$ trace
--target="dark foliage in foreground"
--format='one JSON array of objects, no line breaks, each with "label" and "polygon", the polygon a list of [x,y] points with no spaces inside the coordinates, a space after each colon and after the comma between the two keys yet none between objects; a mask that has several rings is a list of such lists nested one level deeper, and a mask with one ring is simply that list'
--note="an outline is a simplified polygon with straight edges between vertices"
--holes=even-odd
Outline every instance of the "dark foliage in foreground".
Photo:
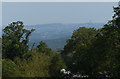
[{"label": "dark foliage in foreground", "polygon": [[108,21],[108,23],[107,24],[103,26],[103,28],[97,30],[93,28],[84,28],[84,27],[79,29],[75,31],[70,39],[68,39],[68,43],[65,45],[64,49],[61,53],[67,65],[67,66],[71,71],[76,73],[79,72],[82,74],[88,74],[86,75],[97,77],[101,75],[107,75],[111,77],[119,77],[120,71],[119,72],[120,68],[120,6],[116,7],[114,7],[114,11],[115,13],[112,20]]}]

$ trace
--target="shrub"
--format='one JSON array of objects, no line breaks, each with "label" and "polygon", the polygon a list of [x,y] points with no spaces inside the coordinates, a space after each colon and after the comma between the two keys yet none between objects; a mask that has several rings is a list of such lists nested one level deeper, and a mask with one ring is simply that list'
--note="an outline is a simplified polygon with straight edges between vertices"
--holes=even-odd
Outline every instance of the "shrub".
[{"label": "shrub", "polygon": [[16,77],[20,76],[20,71],[18,66],[12,61],[7,59],[3,59],[2,62],[2,76],[5,77]]}]

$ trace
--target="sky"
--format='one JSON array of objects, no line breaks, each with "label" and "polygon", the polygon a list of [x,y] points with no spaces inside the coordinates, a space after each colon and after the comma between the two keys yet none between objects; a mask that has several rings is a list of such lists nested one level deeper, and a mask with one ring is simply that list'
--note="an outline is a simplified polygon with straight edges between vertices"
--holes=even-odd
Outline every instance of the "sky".
[{"label": "sky", "polygon": [[120,0],[1,0],[4,2],[118,2]]},{"label": "sky", "polygon": [[113,14],[113,6],[115,6],[119,3],[115,2],[45,2],[47,3],[43,2],[3,2],[2,5],[2,20],[3,25],[6,25],[14,21],[23,21],[25,25],[33,25],[40,24],[57,23],[68,23],[66,24],[73,23],[85,23],[90,21],[94,23],[105,23],[109,20],[110,20]]},{"label": "sky", "polygon": [[0,1],[0,38],[2,34],[2,3]]},{"label": "sky", "polygon": [[2,0],[0,0],[0,25],[2,25]]}]

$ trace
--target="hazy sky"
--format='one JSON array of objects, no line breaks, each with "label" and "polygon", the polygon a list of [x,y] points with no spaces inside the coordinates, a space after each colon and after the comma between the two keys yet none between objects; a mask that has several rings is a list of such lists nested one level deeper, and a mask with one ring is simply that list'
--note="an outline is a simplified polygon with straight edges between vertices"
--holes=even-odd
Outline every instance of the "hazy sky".
[{"label": "hazy sky", "polygon": [[2,3],[0,1],[0,25],[2,25]]},{"label": "hazy sky", "polygon": [[2,3],[0,1],[0,38],[2,34]]},{"label": "hazy sky", "polygon": [[27,25],[43,24],[50,23],[85,23],[90,21],[99,23],[103,23],[106,22],[111,19],[111,18],[113,14],[113,6],[116,6],[117,4],[117,2],[73,2],[60,2],[56,3],[56,2],[45,3],[39,2],[7,2],[3,2],[2,5],[2,9],[3,25],[6,25],[11,22],[16,21],[22,21]]},{"label": "hazy sky", "polygon": [[1,0],[4,2],[118,2],[120,0]]}]

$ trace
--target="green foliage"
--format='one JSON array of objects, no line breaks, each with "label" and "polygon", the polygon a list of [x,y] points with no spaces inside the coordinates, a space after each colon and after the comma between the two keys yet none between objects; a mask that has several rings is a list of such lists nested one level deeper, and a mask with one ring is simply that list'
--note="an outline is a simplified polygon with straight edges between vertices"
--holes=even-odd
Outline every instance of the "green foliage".
[{"label": "green foliage", "polygon": [[116,7],[114,7],[114,11],[115,13],[112,20],[107,23],[104,27],[100,29],[88,28],[83,27],[78,29],[74,31],[72,36],[71,38],[67,40],[67,44],[65,45],[63,51],[59,50],[60,54],[57,53],[48,48],[46,43],[42,41],[39,44],[36,49],[33,46],[32,50],[28,50],[28,43],[30,34],[35,30],[31,29],[33,30],[27,30],[22,27],[24,27],[23,22],[17,21],[19,22],[14,22],[10,24],[5,28],[3,30],[4,34],[3,32],[2,38],[3,40],[2,44],[3,50],[3,61],[2,59],[3,65],[2,69],[3,67],[2,73],[3,77],[56,77],[61,76],[60,73],[60,69],[65,68],[69,69],[73,72],[78,72],[91,76],[100,76],[99,72],[105,74],[105,73],[112,77],[119,77],[120,71],[120,22],[120,6]]},{"label": "green foliage", "polygon": [[105,71],[109,71],[110,75],[114,76],[115,77],[119,77],[120,71],[119,72],[120,66],[120,57],[119,59],[120,55],[120,6],[116,7],[114,7],[114,11],[115,13],[112,20],[110,21],[101,29],[100,34],[98,37],[98,38],[103,40],[105,42],[100,42],[104,44],[104,50],[103,52],[105,53],[105,57],[106,61],[103,62],[103,66],[101,67],[103,67]]},{"label": "green foliage", "polygon": [[91,41],[97,33],[97,30],[93,28],[87,28],[83,27],[81,28],[77,29],[79,30],[74,31],[72,36],[71,39],[68,39],[67,44],[66,46],[65,44],[64,51],[63,50],[64,54],[70,53],[71,52],[72,53],[78,51],[80,47],[82,50],[82,46],[84,48],[85,47],[86,49],[88,45],[88,48],[91,43]]},{"label": "green foliage", "polygon": [[19,68],[13,61],[5,59],[3,59],[2,62],[2,76],[5,77],[19,77],[20,76],[20,72]]},{"label": "green foliage", "polygon": [[[63,57],[68,59],[65,59],[67,63],[69,68],[74,72],[79,72],[77,71],[81,72],[88,73],[88,70],[86,70],[91,68],[87,66],[89,65],[90,66],[88,62],[90,61],[90,60],[87,59],[89,56],[90,55],[88,49],[91,47],[92,43],[92,42],[95,38],[95,36],[98,32],[96,29],[92,28],[87,28],[83,27],[81,28],[77,29],[79,30],[74,31],[72,36],[71,39],[70,38],[67,42],[67,45],[65,45],[64,50],[62,52]],[[92,61],[93,61],[92,59],[91,62]],[[91,72],[90,70],[89,72]]]},{"label": "green foliage", "polygon": [[2,72],[3,71],[2,73],[3,77],[48,77],[50,76],[49,73],[50,57],[44,54],[40,53],[31,53],[31,57],[32,55],[31,59],[27,60],[21,59],[17,57],[14,61],[4,59],[3,62],[3,68]]},{"label": "green foliage", "polygon": [[26,51],[27,53],[28,47],[28,43],[30,34],[34,31],[34,29],[30,30],[28,30],[24,29],[24,27],[23,22],[19,21],[15,22],[13,22],[3,29],[2,41],[2,45],[3,49],[2,48],[3,56],[4,58],[8,58],[13,60],[16,56],[19,57],[21,57]]},{"label": "green foliage", "polygon": [[53,51],[49,48],[48,49],[47,44],[41,41],[39,45],[35,49],[33,46],[32,50],[29,50],[28,47],[29,38],[30,34],[34,31],[34,29],[30,30],[27,30],[22,27],[24,27],[23,22],[17,21],[19,22],[14,22],[10,24],[6,27],[3,30],[2,40],[3,40],[2,44],[3,50],[3,77],[46,77],[55,76],[59,76],[59,73],[60,69],[65,67],[65,64],[62,59],[60,55]]},{"label": "green foliage", "polygon": [[96,76],[100,75],[99,72],[106,74],[112,77],[118,77],[119,79],[120,69],[120,34],[120,6],[116,7],[114,7],[114,11],[115,13],[112,20],[107,23],[104,27],[98,30],[91,28],[81,28],[75,31],[70,39],[68,39],[67,43],[64,48],[64,49],[61,53],[64,59],[67,64],[67,67],[73,71],[73,72],[77,72],[77,70],[81,73],[86,74],[90,76]]},{"label": "green foliage", "polygon": [[41,41],[40,40],[38,47],[37,45],[38,51],[38,52],[47,53],[53,50],[49,48],[48,48],[47,44],[45,42]]},{"label": "green foliage", "polygon": [[51,60],[51,64],[49,68],[50,69],[49,72],[52,77],[60,77],[61,75],[60,74],[60,70],[64,68],[65,70],[66,66],[60,54],[54,53],[56,52],[51,52],[50,54]]},{"label": "green foliage", "polygon": [[22,59],[18,57],[15,58],[14,61],[5,59],[3,59],[3,69],[2,71],[3,77],[51,77],[58,76],[56,77],[60,76],[60,69],[65,68],[65,65],[61,58],[59,54],[55,53],[51,53],[50,55],[46,55],[45,53],[31,52],[30,50],[27,54],[26,52],[26,59]]},{"label": "green foliage", "polygon": [[15,61],[15,63],[19,66],[21,74],[22,74],[21,77],[49,77],[50,76],[49,73],[50,57],[42,53],[38,53],[30,52],[31,56],[32,57],[27,60],[25,60],[17,58]]}]

